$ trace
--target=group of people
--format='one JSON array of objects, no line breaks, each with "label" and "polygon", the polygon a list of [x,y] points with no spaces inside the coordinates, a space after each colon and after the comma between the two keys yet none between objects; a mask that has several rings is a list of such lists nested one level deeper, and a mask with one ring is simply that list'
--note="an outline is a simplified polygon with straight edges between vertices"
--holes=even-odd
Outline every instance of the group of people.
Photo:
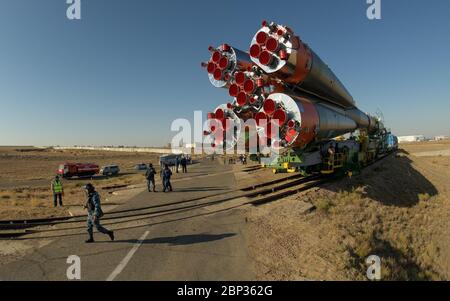
[{"label": "group of people", "polygon": [[182,168],[182,172],[184,173],[187,173],[187,168],[188,158],[184,156],[181,156],[181,159],[180,157],[176,157],[176,173],[180,172],[179,171],[179,167],[181,164]]},{"label": "group of people", "polygon": [[[88,183],[84,188],[87,198],[84,208],[88,210],[87,227],[87,231],[89,236],[85,243],[94,243],[93,228],[95,227],[101,233],[108,235],[112,241],[115,239],[114,232],[105,228],[100,224],[100,220],[103,216],[103,212],[101,208],[100,195],[92,184]],[[53,194],[54,206],[57,207],[58,203],[62,208],[63,202],[64,188],[59,174],[51,181],[51,189]],[[167,164],[165,164],[160,173],[163,187],[163,192],[169,191],[173,191],[172,185],[170,181],[172,174],[172,172]],[[147,182],[148,191],[156,192],[156,186],[155,179],[156,171],[151,162],[146,171],[145,175]],[[178,172],[179,165],[181,165],[183,173],[187,173],[187,157],[181,157],[181,159],[177,159],[176,167]]]},{"label": "group of people", "polygon": [[[172,175],[172,171],[170,169],[166,163],[160,173],[160,174],[162,181],[163,188],[163,192],[169,191],[173,191],[173,189],[170,180]],[[156,192],[156,186],[155,179],[156,171],[152,163],[149,163],[145,176],[147,180],[147,185],[149,193],[150,192]]]}]

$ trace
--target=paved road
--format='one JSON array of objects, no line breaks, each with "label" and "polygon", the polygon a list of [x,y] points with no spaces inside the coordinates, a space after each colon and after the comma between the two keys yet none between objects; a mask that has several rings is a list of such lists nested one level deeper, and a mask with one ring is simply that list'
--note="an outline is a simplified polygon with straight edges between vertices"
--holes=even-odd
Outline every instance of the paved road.
[{"label": "paved road", "polygon": [[[149,226],[117,231],[115,242],[110,242],[108,238],[99,233],[95,235],[97,242],[93,244],[84,244],[85,235],[70,236],[53,239],[51,243],[16,261],[0,267],[0,280],[66,280],[66,272],[69,265],[65,262],[70,255],[78,255],[81,259],[81,280],[252,280],[250,261],[247,255],[245,238],[242,232],[246,223],[237,209],[205,216],[209,209],[199,208],[182,217],[197,215],[195,217]],[[155,204],[166,204],[228,191],[235,188],[236,183],[230,167],[207,161],[192,167],[192,174],[179,177],[193,176],[184,180],[174,181],[174,193],[141,193],[115,210],[146,207]]]}]

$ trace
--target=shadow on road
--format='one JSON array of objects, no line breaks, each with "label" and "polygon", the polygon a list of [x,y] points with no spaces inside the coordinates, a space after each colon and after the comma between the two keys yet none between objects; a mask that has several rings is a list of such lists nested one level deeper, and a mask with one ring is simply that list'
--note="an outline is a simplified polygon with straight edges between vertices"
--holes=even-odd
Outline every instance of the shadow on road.
[{"label": "shadow on road", "polygon": [[[184,235],[169,237],[160,237],[149,239],[142,241],[142,244],[168,244],[173,246],[182,245],[188,245],[208,242],[220,240],[227,238],[232,237],[236,235],[235,233],[226,233],[222,234],[204,234]],[[138,239],[133,239],[129,240],[117,240],[113,242],[117,243],[138,243]]]},{"label": "shadow on road", "polygon": [[204,186],[206,187],[196,187],[186,188],[176,189],[175,187],[173,192],[193,192],[212,191],[219,191],[228,190],[231,188],[227,187],[210,187]]}]

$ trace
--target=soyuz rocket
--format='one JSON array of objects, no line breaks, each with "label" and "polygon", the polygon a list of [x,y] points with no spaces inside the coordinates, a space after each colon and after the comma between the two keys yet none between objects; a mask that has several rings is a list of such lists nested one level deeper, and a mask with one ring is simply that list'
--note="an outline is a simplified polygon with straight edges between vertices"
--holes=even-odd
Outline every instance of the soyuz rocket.
[{"label": "soyuz rocket", "polygon": [[[358,109],[352,96],[333,72],[312,49],[295,34],[290,27],[264,21],[252,40],[247,52],[225,44],[217,48],[209,46],[211,56],[208,62],[202,63],[213,86],[227,89],[232,101],[220,106],[213,112],[208,114],[208,119],[219,121],[225,126],[228,119],[245,121],[253,118],[257,125],[264,125],[263,135],[270,139],[279,139],[273,142],[284,148],[297,148],[302,149],[314,143],[331,139],[361,129],[374,133],[383,126],[378,119],[367,114]],[[279,136],[272,133],[274,128],[278,131]]]}]

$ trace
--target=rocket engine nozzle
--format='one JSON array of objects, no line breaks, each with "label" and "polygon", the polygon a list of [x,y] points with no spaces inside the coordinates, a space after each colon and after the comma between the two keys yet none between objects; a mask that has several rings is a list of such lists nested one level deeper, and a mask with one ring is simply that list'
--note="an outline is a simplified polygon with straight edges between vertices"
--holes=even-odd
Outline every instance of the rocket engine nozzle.
[{"label": "rocket engine nozzle", "polygon": [[210,81],[215,87],[225,88],[229,88],[235,73],[242,71],[242,72],[251,69],[254,65],[250,58],[249,54],[236,48],[232,47],[227,44],[222,44],[220,47],[216,48],[210,46],[209,49],[212,53],[210,59],[207,63],[206,67]]}]

